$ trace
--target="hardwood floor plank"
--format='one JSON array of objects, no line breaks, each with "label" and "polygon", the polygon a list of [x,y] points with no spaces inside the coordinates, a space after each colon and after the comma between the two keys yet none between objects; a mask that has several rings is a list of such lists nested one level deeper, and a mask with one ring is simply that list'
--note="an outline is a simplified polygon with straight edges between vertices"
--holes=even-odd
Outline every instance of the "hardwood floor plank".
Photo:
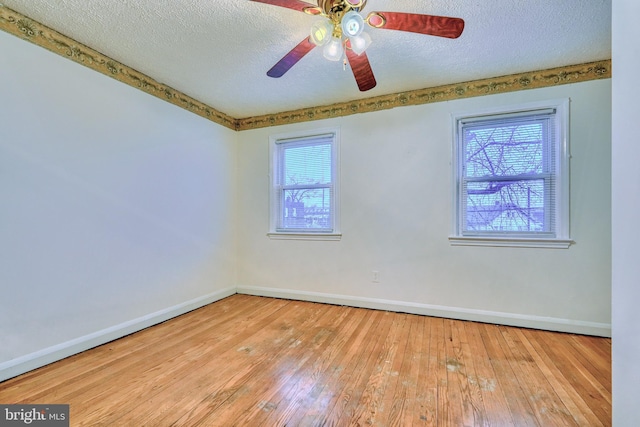
[{"label": "hardwood floor plank", "polygon": [[468,382],[461,380],[460,376],[464,374],[464,365],[459,359],[461,356],[458,346],[458,338],[456,335],[454,320],[444,319],[445,332],[444,343],[445,354],[444,365],[446,368],[447,400],[448,400],[447,409],[449,413],[449,423],[456,426],[473,425],[473,414],[469,413],[471,406],[468,390],[466,386]]},{"label": "hardwood floor plank", "polygon": [[464,326],[467,333],[468,348],[463,349],[464,354],[473,355],[471,361],[476,375],[468,375],[468,380],[479,388],[485,410],[485,423],[490,426],[505,426],[514,425],[514,421],[511,417],[503,390],[497,383],[497,375],[492,366],[481,336],[476,323],[464,322]]},{"label": "hardwood floor plank", "polygon": [[513,357],[509,362],[513,370],[518,373],[517,378],[523,393],[528,399],[530,406],[533,410],[540,425],[576,426],[574,420],[545,377],[532,354],[528,351],[526,346],[520,341],[520,337],[514,328],[501,328],[502,335]]},{"label": "hardwood floor plank", "polygon": [[611,426],[611,340],[406,314],[242,295],[235,295],[166,322],[0,383],[0,403],[70,403],[72,426],[296,426],[348,426],[352,425],[393,426]]},{"label": "hardwood floor plank", "polygon": [[368,425],[379,424],[386,416],[383,405],[384,396],[390,384],[392,389],[399,372],[393,368],[398,366],[394,361],[402,356],[396,357],[400,349],[404,350],[407,341],[401,340],[402,331],[406,325],[407,316],[403,314],[393,315],[392,325],[377,359],[354,415],[353,422],[357,425]]},{"label": "hardwood floor plank", "polygon": [[531,334],[531,330],[518,329],[516,333],[525,337],[523,341],[529,348],[529,352],[532,356],[544,375],[571,415],[578,426],[603,426],[600,421],[584,402],[572,386],[568,383],[554,363],[549,358],[544,350],[544,342],[540,342],[535,335]]},{"label": "hardwood floor plank", "polygon": [[518,380],[519,373],[513,369],[509,361],[513,360],[514,356],[509,350],[501,333],[499,325],[479,325],[480,331],[483,337],[483,341],[493,368],[497,376],[497,385],[502,389],[508,405],[511,417],[517,426],[539,426],[526,394],[524,394]]},{"label": "hardwood floor plank", "polygon": [[562,334],[552,334],[544,334],[545,349],[544,350],[547,355],[559,369],[562,375],[577,392],[581,398],[602,424],[607,425],[611,424],[611,394],[595,380],[592,376],[567,348],[564,341],[568,338]]},{"label": "hardwood floor plank", "polygon": [[286,425],[292,418],[294,413],[299,410],[301,405],[307,397],[318,396],[317,390],[322,388],[334,370],[338,368],[335,364],[337,356],[342,354],[343,350],[358,324],[352,310],[345,310],[340,308],[341,316],[337,319],[339,323],[333,335],[320,346],[306,349],[307,353],[311,352],[304,365],[296,371],[294,380],[289,382],[277,392],[281,399],[271,398],[278,410],[270,413],[266,411],[251,420],[254,424],[277,425]]},{"label": "hardwood floor plank", "polygon": [[589,372],[598,383],[598,387],[602,387],[608,393],[612,392],[611,384],[610,367],[611,361],[606,358],[601,356],[601,352],[596,351],[588,344],[590,340],[587,337],[568,334],[569,338],[568,343],[573,349],[572,353]]},{"label": "hardwood floor plank", "polygon": [[388,334],[393,333],[394,316],[387,312],[381,312],[378,323],[370,334],[370,342],[365,351],[357,350],[358,360],[353,372],[349,377],[349,384],[345,384],[336,406],[339,410],[336,424],[343,425],[369,414],[363,412],[365,407],[369,411],[373,411],[375,416],[375,388],[379,383],[389,352],[392,351]]},{"label": "hardwood floor plank", "polygon": [[461,394],[463,397],[463,413],[465,421],[465,425],[484,426],[488,425],[486,409],[484,404],[483,397],[475,367],[475,362],[477,355],[472,351],[469,343],[470,339],[467,335],[467,330],[465,327],[465,322],[460,321],[456,321],[452,324],[453,328],[453,334],[451,343],[454,351],[455,357],[459,364],[457,371]]},{"label": "hardwood floor plank", "polygon": [[387,426],[404,426],[419,422],[419,418],[414,418],[413,414],[417,412],[415,407],[420,358],[420,349],[422,341],[422,324],[420,316],[406,315],[404,326],[398,339],[400,347],[394,359],[391,375],[391,379],[396,379],[388,387],[388,391],[381,406],[384,416],[380,420]]},{"label": "hardwood floor plank", "polygon": [[[323,350],[332,345],[334,340],[337,336],[343,318],[339,313],[345,311],[340,307],[323,308],[324,315],[316,322],[316,327],[306,328],[296,341],[286,350],[272,367],[267,367],[270,372],[271,381],[263,384],[264,390],[255,393],[256,388],[252,388],[253,392],[261,397],[260,401],[245,399],[248,403],[243,406],[242,401],[235,402],[241,406],[251,407],[251,410],[238,414],[235,418],[238,425],[248,425],[265,423],[273,417],[278,418],[280,412],[286,410],[287,404],[285,398],[287,391],[294,389],[298,386],[305,388],[311,385],[314,377],[318,379],[319,373],[316,371],[314,376],[314,362],[323,354]],[[270,422],[265,425],[274,425]]]},{"label": "hardwood floor plank", "polygon": [[[430,360],[430,367],[436,375],[437,380],[435,389],[436,395],[435,425],[438,426],[454,425],[451,412],[450,397],[453,397],[448,391],[448,378],[446,366],[447,357],[445,339],[445,324],[448,319],[439,319],[431,325],[436,329],[432,331],[433,346],[431,351],[434,351],[435,359]],[[454,405],[459,402],[453,402]]]},{"label": "hardwood floor plank", "polygon": [[297,402],[297,408],[291,417],[285,420],[287,425],[296,426],[301,425],[334,425],[327,418],[332,414],[339,416],[340,414],[333,411],[338,402],[341,392],[348,383],[353,371],[351,367],[359,357],[359,350],[366,350],[368,333],[375,324],[380,314],[373,311],[354,309],[353,320],[357,325],[350,333],[348,343],[338,352],[330,365],[330,369],[325,378],[314,385],[308,395]]},{"label": "hardwood floor plank", "polygon": [[442,323],[442,319],[427,317],[422,317],[422,343],[420,347],[420,364],[418,372],[417,388],[416,393],[416,408],[418,417],[422,425],[429,426],[435,426],[437,423],[437,390],[439,378],[437,373],[439,364],[438,359],[438,349],[437,334],[436,330],[438,325]]},{"label": "hardwood floor plank", "polygon": [[[240,405],[233,405],[236,401],[251,393],[254,381],[270,381],[268,366],[288,347],[295,341],[300,333],[297,328],[303,328],[307,325],[311,325],[320,311],[315,305],[311,309],[303,304],[287,304],[287,310],[282,308],[270,315],[262,326],[246,328],[245,333],[237,337],[233,346],[220,356],[211,355],[209,361],[188,373],[186,383],[197,385],[195,389],[186,388],[179,391],[179,395],[183,396],[182,402],[176,404],[172,397],[167,395],[171,409],[156,421],[162,425],[170,425],[179,421],[186,415],[198,420],[197,414],[192,414],[195,406],[203,406],[195,412],[202,415],[202,411],[223,413],[230,410],[240,411]],[[179,382],[185,383],[183,376]],[[192,408],[185,412],[184,407]]]}]

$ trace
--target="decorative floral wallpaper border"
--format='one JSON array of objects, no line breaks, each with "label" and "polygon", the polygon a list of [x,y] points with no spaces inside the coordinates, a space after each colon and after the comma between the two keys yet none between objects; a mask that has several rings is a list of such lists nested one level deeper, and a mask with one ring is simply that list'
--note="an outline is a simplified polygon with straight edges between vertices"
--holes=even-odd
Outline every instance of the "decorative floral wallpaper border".
[{"label": "decorative floral wallpaper border", "polygon": [[31,42],[145,92],[176,105],[226,127],[238,131],[338,117],[405,106],[422,104],[530,89],[539,88],[599,79],[611,78],[611,60],[606,60],[486,79],[403,92],[330,105],[314,107],[260,116],[236,119],[223,113],[110,58],[10,9],[0,5],[0,29]]},{"label": "decorative floral wallpaper border", "polygon": [[606,78],[611,78],[611,60],[605,60],[596,62],[492,78],[386,95],[354,101],[297,110],[262,116],[239,119],[237,129],[242,130],[338,117],[361,113],[383,110],[397,107],[430,103],[529,89],[539,88]]}]

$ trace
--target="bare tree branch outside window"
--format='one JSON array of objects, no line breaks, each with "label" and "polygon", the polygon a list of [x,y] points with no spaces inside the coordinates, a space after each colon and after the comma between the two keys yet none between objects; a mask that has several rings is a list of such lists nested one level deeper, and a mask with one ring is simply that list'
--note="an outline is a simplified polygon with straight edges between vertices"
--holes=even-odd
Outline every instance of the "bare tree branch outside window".
[{"label": "bare tree branch outside window", "polygon": [[546,120],[521,120],[489,125],[483,124],[467,126],[464,131],[464,186],[466,218],[465,229],[471,231],[524,232],[549,231],[549,225],[545,217],[545,205],[548,201],[547,195],[551,177],[547,165],[545,137],[548,127]]}]

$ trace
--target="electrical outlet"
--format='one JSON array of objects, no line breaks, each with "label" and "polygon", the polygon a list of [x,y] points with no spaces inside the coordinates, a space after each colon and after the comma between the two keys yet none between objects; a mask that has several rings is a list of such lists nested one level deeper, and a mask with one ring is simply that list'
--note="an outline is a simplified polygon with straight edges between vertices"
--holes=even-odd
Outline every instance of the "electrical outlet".
[{"label": "electrical outlet", "polygon": [[380,275],[379,271],[374,271],[376,270],[372,271],[372,282],[377,283],[381,282],[380,281]]}]

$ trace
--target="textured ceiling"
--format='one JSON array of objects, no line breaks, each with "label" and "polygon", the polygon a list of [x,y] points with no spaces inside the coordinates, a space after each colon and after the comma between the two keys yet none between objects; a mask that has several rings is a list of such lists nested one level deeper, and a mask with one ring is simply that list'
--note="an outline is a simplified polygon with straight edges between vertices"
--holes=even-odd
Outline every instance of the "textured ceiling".
[{"label": "textured ceiling", "polygon": [[244,0],[0,0],[2,4],[235,118],[242,118],[358,99],[422,88],[601,60],[611,58],[611,0],[405,0],[369,0],[364,11],[397,11],[458,17],[465,20],[465,30],[459,39],[449,39],[396,31],[368,29],[373,41],[367,52],[378,85],[370,91],[360,92],[349,69],[343,70],[342,63],[328,62],[319,49],[313,50],[280,79],[266,77],[266,71],[306,36],[314,17],[285,8]]}]

